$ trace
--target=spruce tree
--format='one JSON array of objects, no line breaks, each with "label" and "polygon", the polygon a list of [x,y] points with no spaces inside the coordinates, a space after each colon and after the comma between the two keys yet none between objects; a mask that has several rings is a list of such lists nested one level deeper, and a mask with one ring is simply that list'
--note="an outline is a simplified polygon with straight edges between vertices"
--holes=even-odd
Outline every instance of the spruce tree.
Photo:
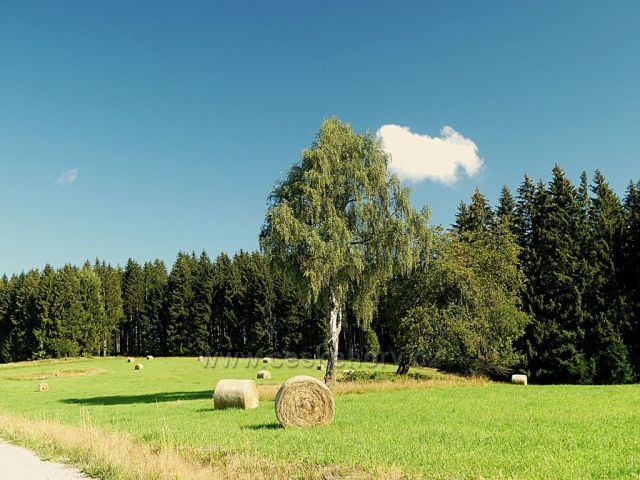
[{"label": "spruce tree", "polygon": [[34,332],[39,329],[38,300],[38,289],[40,277],[36,270],[27,271],[11,278],[10,285],[5,327],[7,330],[5,334],[5,341],[3,347],[5,354],[13,361],[18,361],[36,358],[41,349],[38,339]]},{"label": "spruce tree", "polygon": [[[541,183],[531,192],[531,182],[527,181],[521,186],[519,230],[520,238],[525,240],[523,265],[529,281],[522,300],[525,310],[534,316],[528,327],[525,342],[530,372],[536,381],[556,383],[590,383],[593,377],[584,351],[585,325],[585,313],[582,307],[583,293],[579,287],[580,263],[580,245],[575,241],[577,233],[576,223],[580,212],[576,189],[557,164],[553,170],[553,177],[547,188]],[[528,201],[530,206],[522,208]]]},{"label": "spruce tree", "polygon": [[244,351],[243,325],[242,320],[238,315],[243,291],[237,267],[227,254],[221,253],[217,258],[215,264],[215,278],[212,308],[214,351],[222,355],[234,355]]},{"label": "spruce tree", "polygon": [[632,371],[628,358],[628,353],[621,334],[629,329],[629,321],[620,283],[621,248],[623,227],[623,209],[618,197],[609,186],[600,171],[595,172],[592,189],[593,196],[589,211],[589,221],[592,238],[590,253],[592,273],[587,289],[585,301],[590,320],[586,337],[586,350],[591,359],[594,371],[594,381],[598,383],[626,383],[632,381]]},{"label": "spruce tree", "polygon": [[510,189],[506,185],[503,186],[500,194],[498,207],[496,209],[496,217],[497,221],[509,229],[512,233],[516,233],[515,223],[516,209],[516,203]]},{"label": "spruce tree", "polygon": [[469,207],[465,202],[461,200],[458,205],[455,217],[455,221],[451,228],[453,232],[459,235],[463,233],[468,227],[470,223],[469,212]]},{"label": "spruce tree", "polygon": [[125,354],[132,355],[136,355],[140,353],[141,333],[141,315],[144,303],[144,280],[142,270],[139,264],[134,260],[130,258],[128,261],[122,276],[122,292],[124,319],[122,323],[120,345],[120,351]]},{"label": "spruce tree", "polygon": [[80,283],[77,268],[68,264],[57,271],[53,288],[53,300],[50,311],[54,336],[50,341],[52,353],[56,357],[78,356],[82,349],[81,344],[85,319],[85,314],[82,302]]},{"label": "spruce tree", "polygon": [[3,275],[0,279],[0,363],[7,363],[11,361],[12,357],[10,337],[10,328],[8,315],[9,307],[10,289],[11,287],[7,276]]},{"label": "spruce tree", "polygon": [[486,197],[480,191],[477,186],[467,207],[462,201],[459,205],[456,217],[456,221],[453,227],[454,232],[460,234],[464,234],[468,232],[485,232],[491,230],[495,221],[493,212]]},{"label": "spruce tree", "polygon": [[244,348],[247,353],[259,356],[273,353],[272,349],[274,333],[274,327],[272,316],[274,297],[273,284],[269,272],[268,266],[261,255],[256,252],[249,254],[241,251],[234,259],[234,263],[237,267],[240,278],[240,282],[243,287],[242,292],[241,310],[238,315],[244,322],[243,331],[246,338]]},{"label": "spruce tree", "polygon": [[118,333],[124,319],[121,271],[104,262],[100,263],[97,259],[94,265],[94,269],[100,278],[102,289],[102,296],[106,320],[106,327],[103,332],[102,345],[102,352],[104,356],[110,353],[120,354],[118,342],[119,337]]},{"label": "spruce tree", "polygon": [[622,334],[629,351],[629,357],[635,373],[635,381],[640,380],[640,182],[636,183],[631,182],[627,189],[623,207],[624,216],[623,221],[624,222],[621,241],[621,287],[624,293],[629,317],[629,321]]},{"label": "spruce tree", "polygon": [[166,291],[168,279],[165,263],[157,259],[154,262],[146,261],[143,268],[144,290],[145,294],[141,314],[141,323],[143,327],[143,332],[141,342],[141,349],[148,354],[159,355],[167,355],[166,328]]},{"label": "spruce tree", "polygon": [[[291,357],[296,353],[305,353],[301,343],[304,331],[308,326],[308,316],[309,310],[301,289],[285,270],[272,268],[271,275],[274,291],[273,309],[274,333],[272,339],[272,350]],[[307,353],[311,353],[310,349]]]},{"label": "spruce tree", "polygon": [[191,338],[192,331],[190,323],[194,299],[194,276],[195,270],[192,256],[180,251],[168,277],[166,301],[167,305],[167,351],[169,355],[188,355],[194,353],[192,346],[195,339]]},{"label": "spruce tree", "polygon": [[525,174],[523,181],[518,188],[517,193],[514,222],[514,228],[518,242],[521,248],[521,252],[520,257],[523,268],[526,274],[531,268],[533,260],[528,257],[532,254],[533,244],[533,218],[535,217],[534,206],[535,208],[534,198],[536,190],[536,186],[529,176]]},{"label": "spruce tree", "polygon": [[213,338],[212,307],[215,278],[214,265],[204,250],[198,259],[194,275],[194,297],[192,311],[192,315],[188,327],[189,335],[192,340],[191,350],[193,354],[203,355],[211,352],[213,347]]},{"label": "spruce tree", "polygon": [[105,311],[100,278],[88,262],[78,272],[80,295],[83,311],[83,327],[81,331],[79,343],[80,345],[80,353],[84,355],[98,355],[102,353],[104,349],[106,340],[112,333],[112,328],[108,323]]},{"label": "spruce tree", "polygon": [[57,337],[54,328],[54,324],[51,315],[51,307],[53,303],[54,293],[54,287],[57,273],[50,264],[46,264],[41,274],[40,279],[38,293],[37,305],[39,321],[39,326],[34,330],[34,334],[37,339],[38,347],[38,351],[34,353],[36,358],[50,358],[53,354],[49,339]]}]

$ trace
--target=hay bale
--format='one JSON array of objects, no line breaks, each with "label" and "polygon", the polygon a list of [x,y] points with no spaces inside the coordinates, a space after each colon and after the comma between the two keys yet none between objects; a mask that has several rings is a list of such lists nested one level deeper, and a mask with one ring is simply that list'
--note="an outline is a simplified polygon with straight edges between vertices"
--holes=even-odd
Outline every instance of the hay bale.
[{"label": "hay bale", "polygon": [[199,362],[203,362],[204,361],[204,357],[203,356],[199,356],[198,359]]},{"label": "hay bale", "polygon": [[133,357],[128,357],[127,360],[128,363],[133,363],[135,362],[135,358]]},{"label": "hay bale", "polygon": [[528,384],[527,375],[519,374],[513,374],[511,378],[511,383],[513,384],[526,385]]},{"label": "hay bale", "polygon": [[215,388],[213,398],[215,409],[237,408],[244,409],[254,409],[258,407],[259,399],[255,381],[249,380],[223,379],[218,382]]},{"label": "hay bale", "polygon": [[257,372],[257,378],[260,379],[268,379],[272,378],[272,374],[270,371],[266,370],[262,370]]},{"label": "hay bale", "polygon": [[262,359],[262,363],[272,363],[272,358],[270,357],[265,357]]},{"label": "hay bale", "polygon": [[134,368],[136,370],[142,370],[144,368],[143,364],[136,364]]},{"label": "hay bale", "polygon": [[317,368],[318,371],[320,371],[324,369],[324,366],[322,364],[318,364],[316,368]]},{"label": "hay bale", "polygon": [[39,392],[47,392],[49,389],[49,387],[47,383],[40,383],[38,387]]},{"label": "hay bale", "polygon": [[152,360],[155,358],[151,355],[147,355],[146,358],[148,360]]},{"label": "hay bale", "polygon": [[316,378],[300,374],[289,379],[278,390],[275,401],[275,411],[278,421],[284,426],[301,426],[324,425],[329,424],[333,419],[335,412],[335,405],[333,394],[325,384]]}]

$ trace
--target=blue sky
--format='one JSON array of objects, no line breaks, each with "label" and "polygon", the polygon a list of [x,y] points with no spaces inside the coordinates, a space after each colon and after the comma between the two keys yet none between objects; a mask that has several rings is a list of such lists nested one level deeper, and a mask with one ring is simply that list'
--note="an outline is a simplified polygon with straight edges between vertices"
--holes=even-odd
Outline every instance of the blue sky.
[{"label": "blue sky", "polygon": [[157,257],[171,263],[179,250],[217,252],[256,248],[269,190],[311,142],[322,120],[335,114],[358,129],[376,131],[385,124],[399,125],[434,138],[447,125],[475,143],[485,166],[470,177],[461,170],[456,182],[412,181],[414,206],[429,205],[435,223],[450,224],[458,201],[468,198],[477,184],[494,202],[503,183],[516,188],[524,172],[547,179],[554,163],[559,162],[575,180],[582,170],[600,169],[621,195],[630,179],[640,179],[640,34],[637,27],[640,1],[439,2],[333,1],[316,2],[165,2],[156,0],[103,2],[1,2],[0,7],[0,179],[2,231],[0,238],[0,273],[99,257],[122,265],[129,256],[142,261]]}]

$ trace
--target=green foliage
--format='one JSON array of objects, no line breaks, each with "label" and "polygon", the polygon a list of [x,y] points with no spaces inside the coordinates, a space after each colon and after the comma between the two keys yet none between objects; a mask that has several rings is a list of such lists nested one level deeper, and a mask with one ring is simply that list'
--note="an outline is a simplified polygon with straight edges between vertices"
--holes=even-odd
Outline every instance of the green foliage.
[{"label": "green foliage", "polygon": [[379,140],[372,133],[356,134],[350,126],[334,117],[324,122],[312,146],[303,152],[301,161],[291,168],[286,178],[275,187],[270,198],[270,205],[261,234],[260,243],[267,256],[297,279],[300,286],[306,290],[312,303],[328,307],[329,353],[325,381],[330,386],[334,381],[342,319],[347,301],[351,312],[359,324],[367,327],[372,321],[380,295],[393,275],[410,271],[419,257],[426,227],[427,213],[417,214],[409,203],[409,189],[401,187],[398,177],[387,174],[389,158]]},{"label": "green foliage", "polygon": [[624,229],[621,236],[620,281],[622,290],[627,308],[629,319],[621,333],[629,351],[629,357],[635,373],[636,381],[640,380],[640,182],[630,184],[627,190],[623,206]]},{"label": "green foliage", "polygon": [[[180,251],[169,275],[167,287],[167,353],[171,355],[203,354],[202,350],[194,351],[194,346],[200,345],[207,340],[206,332],[199,328],[194,331],[191,324],[191,316],[194,298],[194,272],[197,264],[193,257]],[[192,337],[195,332],[198,337]]]},{"label": "green foliage", "polygon": [[275,334],[272,319],[274,299],[274,289],[272,279],[269,273],[268,266],[263,257],[257,253],[249,254],[241,252],[233,259],[238,271],[240,285],[244,286],[238,313],[242,323],[243,352],[250,353],[260,356],[272,353]]},{"label": "green foliage", "polygon": [[187,328],[191,354],[199,355],[206,354],[210,351],[212,316],[212,303],[213,289],[215,280],[214,275],[214,266],[207,254],[203,251],[197,261],[192,263],[193,275],[193,304],[191,308],[191,313]]},{"label": "green foliage", "polygon": [[31,358],[33,352],[42,348],[39,341],[40,337],[35,330],[39,330],[38,299],[39,274],[33,270],[26,273],[22,273],[4,283],[3,294],[5,304],[4,308],[5,316],[2,326],[4,330],[1,335],[0,355],[8,361],[26,358]]},{"label": "green foliage", "polygon": [[406,373],[409,364],[417,362],[455,372],[504,376],[522,361],[513,344],[523,333],[529,318],[519,309],[519,295],[525,280],[518,266],[518,247],[511,233],[505,227],[496,227],[487,232],[478,224],[479,231],[466,230],[462,235],[433,234],[432,252],[422,268],[416,272],[409,302],[412,306],[400,322],[397,344],[404,358],[398,373]]},{"label": "green foliage", "polygon": [[548,187],[541,183],[531,192],[526,184],[521,187],[531,198],[521,198],[519,203],[529,202],[528,209],[531,225],[531,233],[523,247],[526,251],[522,261],[528,281],[528,286],[523,299],[524,308],[534,316],[526,336],[529,365],[535,381],[572,383],[579,382],[587,383],[592,380],[588,359],[583,349],[585,330],[585,312],[583,308],[583,293],[580,283],[582,271],[582,254],[579,240],[582,230],[580,219],[581,211],[576,189],[557,165],[553,172],[553,178]]},{"label": "green foliage", "polygon": [[522,298],[525,309],[533,318],[521,343],[534,381],[558,383],[624,383],[632,380],[631,354],[633,342],[624,332],[630,332],[633,318],[629,311],[624,285],[625,281],[624,241],[626,220],[619,200],[600,172],[596,172],[590,193],[587,175],[582,174],[580,186],[575,188],[560,167],[556,166],[553,171],[553,178],[548,186],[540,183],[536,187],[527,176],[520,188],[514,226],[522,250],[520,257],[527,282]]},{"label": "green foliage", "polygon": [[102,288],[102,295],[106,320],[105,328],[102,332],[103,354],[112,353],[117,353],[116,345],[117,341],[116,333],[119,329],[124,319],[121,271],[104,262],[100,263],[97,259],[94,265],[95,272],[99,275]]},{"label": "green foliage", "polygon": [[380,355],[381,351],[379,340],[375,330],[371,328],[365,329],[363,346],[364,354],[364,358],[375,359]]},{"label": "green foliage", "polygon": [[476,188],[468,206],[461,202],[456,215],[456,221],[453,227],[453,231],[458,234],[462,234],[466,232],[487,232],[492,229],[495,220],[493,212],[486,197],[480,192],[479,188]]},{"label": "green foliage", "polygon": [[84,313],[84,328],[81,329],[81,335],[79,343],[83,354],[92,355],[100,354],[106,347],[106,341],[112,330],[107,321],[102,294],[102,287],[100,278],[88,263],[82,268],[78,272],[81,302]]},{"label": "green foliage", "polygon": [[159,355],[166,354],[167,350],[166,325],[166,291],[168,279],[166,268],[164,262],[156,259],[154,262],[146,261],[143,267],[143,271],[145,298],[141,313],[141,322],[143,330],[141,348],[139,353],[144,355],[148,354]]},{"label": "green foliage", "polygon": [[438,379],[442,377],[442,375],[436,371],[430,370],[412,371],[403,376],[399,376],[393,372],[378,370],[359,370],[347,369],[339,379],[339,381],[348,382],[364,383],[381,382],[401,382],[407,380],[426,381]]},{"label": "green foliage", "polygon": [[272,192],[271,203],[261,235],[261,245],[266,253],[298,274],[315,301],[323,294],[327,299],[334,295],[337,304],[342,306],[348,296],[357,319],[366,325],[372,320],[378,295],[394,272],[407,272],[413,266],[419,253],[416,242],[426,225],[426,216],[415,213],[409,204],[409,189],[401,187],[396,176],[389,176],[387,171],[388,157],[379,141],[370,133],[356,134],[350,126],[334,117],[324,122],[312,146],[303,152],[301,161],[292,167],[285,179],[280,182]]},{"label": "green foliage", "polygon": [[293,356],[295,352],[315,351],[314,343],[324,343],[325,339],[323,334],[320,338],[311,334],[311,346],[305,346],[303,339],[308,338],[307,333],[318,325],[312,325],[309,307],[304,300],[302,291],[292,278],[281,270],[272,270],[274,294],[272,315],[274,335],[272,339],[274,352]]},{"label": "green foliage", "polygon": [[213,296],[213,307],[212,316],[214,320],[213,345],[212,352],[217,353],[223,352],[231,354],[241,352],[244,348],[244,339],[242,333],[241,319],[239,315],[239,307],[243,293],[237,265],[223,252],[217,257],[215,268],[215,288]]},{"label": "green foliage", "polygon": [[119,345],[117,352],[122,354],[135,355],[140,351],[141,335],[141,317],[145,298],[144,293],[144,281],[142,269],[138,263],[133,259],[129,259],[123,273],[122,286],[124,320],[122,323]]},{"label": "green foliage", "polygon": [[85,317],[80,284],[77,268],[66,265],[57,272],[53,286],[53,293],[50,311],[52,322],[52,333],[49,339],[49,346],[52,356],[57,357],[78,356],[82,350],[80,343],[83,337],[83,333]]},{"label": "green foliage", "polygon": [[496,210],[496,221],[508,228],[512,233],[516,233],[515,219],[516,211],[516,203],[510,189],[505,184],[502,188],[499,200],[499,204]]},{"label": "green foliage", "polygon": [[588,313],[586,330],[593,334],[585,336],[585,352],[592,362],[594,383],[627,383],[633,380],[633,373],[628,358],[628,352],[621,333],[629,329],[629,317],[621,285],[621,267],[623,224],[623,210],[619,199],[609,186],[600,172],[595,172],[592,189],[593,195],[588,211],[591,244],[584,254],[589,260],[589,280],[586,286],[585,303]]}]

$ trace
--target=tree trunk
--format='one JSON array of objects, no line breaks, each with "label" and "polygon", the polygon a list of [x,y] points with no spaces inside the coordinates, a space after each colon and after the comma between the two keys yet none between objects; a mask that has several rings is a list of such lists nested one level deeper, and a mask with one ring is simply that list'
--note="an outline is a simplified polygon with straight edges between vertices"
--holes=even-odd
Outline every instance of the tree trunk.
[{"label": "tree trunk", "polygon": [[406,375],[408,372],[410,367],[410,363],[409,358],[405,357],[404,357],[400,359],[396,373],[398,375]]},{"label": "tree trunk", "polygon": [[338,357],[339,336],[341,331],[342,321],[342,315],[340,307],[337,302],[335,294],[331,293],[331,308],[329,320],[329,355],[325,377],[325,383],[330,389],[335,383],[335,368],[337,363]]}]

